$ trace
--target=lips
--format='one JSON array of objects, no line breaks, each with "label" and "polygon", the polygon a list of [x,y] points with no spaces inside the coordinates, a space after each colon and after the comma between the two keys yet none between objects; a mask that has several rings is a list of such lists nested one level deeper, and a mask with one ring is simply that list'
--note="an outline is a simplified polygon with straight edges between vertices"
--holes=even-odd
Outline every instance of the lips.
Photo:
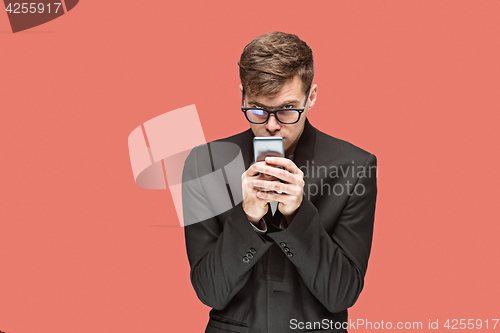
[{"label": "lips", "polygon": [[[4,0],[5,8],[10,10],[7,13],[13,33],[29,29],[41,25],[61,16],[73,9],[78,4],[79,0],[54,0],[50,1],[44,0],[31,0],[34,2],[24,3],[19,0],[16,1]],[[23,3],[27,7],[22,8]],[[58,6],[59,2],[62,4]],[[23,11],[27,11],[24,14]]]}]

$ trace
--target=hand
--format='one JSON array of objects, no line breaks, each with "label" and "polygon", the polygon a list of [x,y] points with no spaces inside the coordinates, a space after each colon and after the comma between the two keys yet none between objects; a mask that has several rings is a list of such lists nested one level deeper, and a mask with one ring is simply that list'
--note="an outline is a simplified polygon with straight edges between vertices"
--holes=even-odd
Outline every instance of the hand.
[{"label": "hand", "polygon": [[257,196],[257,192],[259,192],[254,186],[252,182],[255,180],[263,179],[267,176],[260,174],[257,168],[267,165],[265,162],[257,162],[251,166],[243,173],[241,177],[242,183],[242,195],[243,199],[242,206],[246,214],[249,221],[257,225],[263,216],[267,213],[268,209],[267,201]]},{"label": "hand", "polygon": [[[303,200],[303,188],[305,184],[303,178],[304,174],[291,160],[281,157],[266,157],[265,162],[256,163],[252,166],[254,171],[262,173],[261,177],[252,177],[251,180],[256,197],[259,203],[266,202],[266,210],[262,216],[267,212],[267,202],[279,201],[278,208],[290,225],[295,215]],[[274,181],[270,180],[270,178],[282,180],[282,182]],[[280,192],[274,194],[272,191]],[[277,168],[282,166],[284,169]]]}]

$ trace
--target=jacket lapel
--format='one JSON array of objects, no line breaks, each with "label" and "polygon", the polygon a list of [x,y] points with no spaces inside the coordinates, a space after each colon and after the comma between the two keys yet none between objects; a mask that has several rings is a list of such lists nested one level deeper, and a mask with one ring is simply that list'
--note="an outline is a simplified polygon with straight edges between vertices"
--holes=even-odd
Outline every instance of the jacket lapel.
[{"label": "jacket lapel", "polygon": [[306,162],[313,160],[316,135],[317,130],[312,126],[307,118],[306,119],[304,129],[300,137],[295,150],[294,157],[294,162],[299,168],[302,166],[306,166]]}]

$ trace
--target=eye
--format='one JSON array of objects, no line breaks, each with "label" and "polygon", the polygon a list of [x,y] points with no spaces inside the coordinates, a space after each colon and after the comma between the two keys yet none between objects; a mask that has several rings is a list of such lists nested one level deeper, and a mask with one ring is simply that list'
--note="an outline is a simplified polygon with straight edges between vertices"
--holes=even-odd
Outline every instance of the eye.
[{"label": "eye", "polygon": [[293,108],[293,105],[287,105],[283,108],[288,109],[289,109]]}]

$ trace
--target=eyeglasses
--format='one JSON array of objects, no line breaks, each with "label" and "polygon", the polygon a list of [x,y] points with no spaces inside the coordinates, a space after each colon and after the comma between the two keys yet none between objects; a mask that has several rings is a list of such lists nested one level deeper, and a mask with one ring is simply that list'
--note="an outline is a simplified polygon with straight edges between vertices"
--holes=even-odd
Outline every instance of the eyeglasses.
[{"label": "eyeglasses", "polygon": [[293,124],[298,122],[302,113],[304,111],[308,98],[310,91],[310,86],[306,93],[306,98],[304,104],[302,108],[288,108],[278,109],[273,111],[261,108],[252,107],[252,108],[244,107],[244,89],[242,95],[242,102],[241,109],[244,113],[247,119],[250,123],[259,124],[263,124],[267,122],[270,116],[270,114],[274,114],[277,121],[284,124]]}]

